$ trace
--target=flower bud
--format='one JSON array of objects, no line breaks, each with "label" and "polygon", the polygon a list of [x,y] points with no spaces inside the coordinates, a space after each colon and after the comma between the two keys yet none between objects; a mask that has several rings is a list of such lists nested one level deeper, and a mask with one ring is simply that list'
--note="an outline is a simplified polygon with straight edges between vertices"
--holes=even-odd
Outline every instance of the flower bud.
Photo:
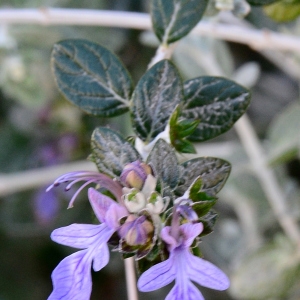
[{"label": "flower bud", "polygon": [[143,245],[144,244],[148,241],[149,237],[154,230],[154,227],[152,223],[148,220],[147,220],[145,216],[135,217],[131,215],[131,216],[128,217],[126,221],[122,226],[119,231],[119,235],[125,240],[128,245],[133,246]]},{"label": "flower bud", "polygon": [[125,166],[120,176],[120,180],[123,185],[130,188],[135,188],[141,190],[148,175],[152,174],[152,170],[150,166],[144,163],[139,161],[135,161],[135,162],[130,163]]},{"label": "flower bud", "polygon": [[155,192],[152,192],[149,198],[147,199],[148,203],[146,206],[147,209],[151,212],[155,214],[160,214],[164,209],[165,205],[164,201],[162,197],[159,193]]},{"label": "flower bud", "polygon": [[136,189],[135,188],[131,189],[128,192],[127,188],[123,188],[123,192],[126,191],[126,194],[123,195],[124,203],[129,212],[134,213],[136,213],[143,209],[146,205],[146,199],[143,193]]}]

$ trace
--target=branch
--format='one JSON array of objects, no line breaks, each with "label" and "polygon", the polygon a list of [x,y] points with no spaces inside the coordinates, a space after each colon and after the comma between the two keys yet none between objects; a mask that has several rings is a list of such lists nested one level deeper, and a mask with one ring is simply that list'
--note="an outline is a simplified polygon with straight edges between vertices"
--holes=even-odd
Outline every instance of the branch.
[{"label": "branch", "polygon": [[251,165],[260,181],[263,189],[268,199],[270,205],[278,221],[285,233],[290,239],[293,242],[297,245],[300,251],[300,231],[296,219],[288,213],[288,210],[284,198],[285,198],[281,190],[273,171],[267,166],[267,161],[263,149],[247,115],[244,115],[235,125],[234,127],[249,158]]},{"label": "branch", "polygon": [[[151,30],[151,24],[150,16],[145,13],[94,10],[82,9],[47,8],[42,8],[38,9],[0,9],[0,24],[37,24],[49,26],[52,25],[78,25],[103,26],[127,28],[131,28],[143,30]],[[193,33],[240,43],[249,45],[257,49],[273,49],[285,51],[292,51],[296,52],[300,51],[300,38],[267,30],[260,30],[242,27],[238,25],[217,23],[212,23],[203,20],[194,28]]]},{"label": "branch", "polygon": [[56,178],[65,173],[69,172],[82,170],[89,171],[96,171],[96,167],[92,162],[86,161],[73,162],[75,163],[63,164],[58,166],[54,166],[37,169],[10,174],[6,174],[0,173],[0,196],[5,196],[17,192],[28,189],[35,188],[45,185],[51,184]]}]

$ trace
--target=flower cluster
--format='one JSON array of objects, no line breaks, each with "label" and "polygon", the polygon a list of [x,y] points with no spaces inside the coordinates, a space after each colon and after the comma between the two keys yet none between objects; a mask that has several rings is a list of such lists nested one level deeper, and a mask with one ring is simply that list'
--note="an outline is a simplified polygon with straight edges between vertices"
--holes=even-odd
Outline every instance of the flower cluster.
[{"label": "flower cluster", "polygon": [[[100,224],[74,224],[54,230],[51,236],[53,241],[68,246],[81,249],[60,262],[53,272],[52,277],[54,289],[48,299],[81,300],[89,299],[92,287],[91,270],[98,271],[104,267],[109,261],[109,250],[108,245],[114,245],[114,249],[124,254],[135,255],[137,262],[145,260],[146,270],[138,270],[142,273],[137,284],[139,291],[148,292],[161,288],[175,280],[175,284],[166,299],[178,300],[185,299],[189,300],[204,299],[198,289],[193,285],[192,281],[206,287],[218,290],[226,290],[229,286],[229,280],[223,272],[211,263],[193,254],[193,248],[198,246],[199,237],[204,230],[204,226],[199,217],[199,211],[195,209],[197,202],[193,201],[195,197],[193,190],[199,185],[194,181],[190,187],[182,196],[175,199],[160,193],[158,177],[155,170],[148,164],[138,160],[125,165],[119,177],[114,179],[96,172],[77,172],[67,174],[57,179],[49,189],[63,182],[69,182],[67,189],[80,180],[86,181],[70,201],[72,207],[77,193],[90,183],[95,183],[111,192],[112,199],[93,188],[88,188],[88,198],[94,212]],[[159,249],[159,254],[154,262],[147,260],[147,256],[154,248]],[[119,242],[117,246],[111,241],[116,239],[117,235]],[[190,195],[193,199],[185,198]]]}]

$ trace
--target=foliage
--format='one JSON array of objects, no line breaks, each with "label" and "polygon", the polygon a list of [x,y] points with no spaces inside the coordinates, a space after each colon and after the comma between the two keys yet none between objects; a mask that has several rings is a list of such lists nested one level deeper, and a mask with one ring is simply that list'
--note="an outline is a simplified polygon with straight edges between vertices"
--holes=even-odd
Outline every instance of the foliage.
[{"label": "foliage", "polygon": [[[151,166],[157,178],[156,192],[171,201],[162,217],[170,226],[172,218],[172,203],[185,194],[192,200],[191,206],[205,228],[191,247],[195,256],[213,260],[230,275],[232,286],[227,295],[207,292],[206,298],[243,299],[299,299],[299,260],[294,246],[278,226],[278,216],[274,216],[263,187],[239,143],[230,129],[249,107],[251,93],[253,98],[249,113],[262,142],[270,168],[275,168],[278,184],[283,193],[288,218],[299,219],[299,133],[298,78],[296,74],[300,67],[298,53],[283,53],[280,59],[275,51],[275,64],[297,79],[287,78],[273,66],[246,49],[207,37],[188,35],[204,15],[208,16],[207,6],[214,6],[214,14],[219,13],[216,4],[223,1],[151,1],[151,5],[146,1],[97,1],[92,0],[84,4],[75,4],[85,8],[120,8],[128,11],[149,6],[156,37],[154,44],[170,49],[178,41],[172,59],[164,59],[147,69],[152,50],[138,44],[136,33],[122,30],[64,26],[44,27],[8,26],[8,31],[1,31],[0,72],[1,97],[0,102],[0,170],[6,173],[83,159],[90,153],[89,159],[95,163],[99,171],[118,181],[125,166],[132,161],[143,160]],[[44,299],[50,292],[49,274],[61,259],[70,253],[49,243],[48,236],[51,229],[74,222],[89,222],[91,218],[90,208],[79,198],[75,209],[65,211],[61,199],[69,198],[57,190],[47,196],[48,202],[40,200],[44,186],[41,190],[4,197],[1,203],[0,235],[2,259],[0,298],[8,299],[30,298],[33,294]],[[247,19],[255,23],[272,24],[265,14],[277,22],[289,22],[288,26],[278,24],[278,30],[296,36],[299,32],[299,3],[295,1],[251,0],[252,15]],[[136,263],[141,272],[168,258],[168,251],[155,234],[151,251]],[[103,287],[122,275],[113,269],[118,263],[118,256],[113,256],[114,264],[94,276],[97,296],[102,295]],[[48,6],[44,1],[12,1],[14,7]],[[49,67],[50,48],[55,43],[51,59],[55,79],[60,95],[56,91]],[[113,290],[115,299],[124,297],[124,285],[122,280],[119,291]],[[236,65],[248,59],[244,53],[256,60],[237,69]],[[234,1],[233,13],[245,1]],[[6,258],[13,251],[16,258],[14,262]],[[72,7],[71,1],[64,1],[61,6]],[[144,299],[152,299],[153,294],[144,294]],[[114,197],[102,187],[100,191],[109,196]],[[109,244],[117,247],[113,236]],[[133,254],[123,252],[124,258]],[[259,76],[259,63],[263,71]],[[201,253],[198,246],[201,237]],[[71,106],[63,97],[76,106]],[[126,250],[133,250],[126,244]],[[33,285],[37,281],[44,284]]]}]

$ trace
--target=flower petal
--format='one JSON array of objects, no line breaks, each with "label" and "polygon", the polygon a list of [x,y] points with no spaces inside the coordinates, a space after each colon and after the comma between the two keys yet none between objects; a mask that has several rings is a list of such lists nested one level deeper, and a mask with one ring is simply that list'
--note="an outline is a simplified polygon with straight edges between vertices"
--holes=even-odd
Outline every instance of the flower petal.
[{"label": "flower petal", "polygon": [[223,290],[227,289],[230,285],[230,281],[226,274],[221,270],[211,263],[203,259],[197,257],[188,252],[186,255],[187,273],[188,277],[200,285],[206,287],[217,290]]},{"label": "flower petal", "polygon": [[116,203],[113,203],[108,209],[106,213],[105,220],[106,225],[115,230],[116,230],[120,227],[120,223],[119,220],[123,217],[128,215],[128,212],[125,207],[122,206]]},{"label": "flower petal", "polygon": [[56,242],[64,245],[76,248],[83,249],[90,247],[96,243],[107,242],[111,235],[112,235],[113,231],[104,224],[97,225],[83,224],[73,224],[71,225],[54,230],[51,235],[51,239]]},{"label": "flower petal", "polygon": [[201,223],[191,224],[193,223],[186,223],[180,226],[180,230],[182,233],[184,237],[183,245],[186,247],[188,247],[192,244],[194,240],[203,230],[203,224]]},{"label": "flower petal", "polygon": [[93,269],[94,271],[98,271],[100,270],[108,264],[110,255],[109,253],[109,249],[107,245],[108,244],[103,244],[102,246],[97,249],[94,255],[93,264]]},{"label": "flower petal", "polygon": [[105,221],[105,216],[107,211],[112,204],[116,204],[116,202],[110,198],[100,193],[96,190],[92,188],[89,188],[88,191],[88,197],[90,201],[92,207],[94,211],[94,212],[101,223],[104,223]]},{"label": "flower petal", "polygon": [[173,259],[167,259],[167,260],[157,264],[153,266],[141,275],[138,281],[137,285],[139,290],[143,292],[146,292],[153,291],[160,288],[165,286],[173,281],[175,277],[175,272],[174,263]]},{"label": "flower petal", "polygon": [[88,300],[90,297],[92,287],[91,270],[92,253],[88,250],[81,250],[69,256],[62,260],[52,273],[52,279],[54,288],[53,291],[47,300]]},{"label": "flower petal", "polygon": [[204,298],[198,289],[189,281],[188,281],[184,284],[176,283],[174,287],[171,290],[165,299],[166,300],[204,300]]}]

